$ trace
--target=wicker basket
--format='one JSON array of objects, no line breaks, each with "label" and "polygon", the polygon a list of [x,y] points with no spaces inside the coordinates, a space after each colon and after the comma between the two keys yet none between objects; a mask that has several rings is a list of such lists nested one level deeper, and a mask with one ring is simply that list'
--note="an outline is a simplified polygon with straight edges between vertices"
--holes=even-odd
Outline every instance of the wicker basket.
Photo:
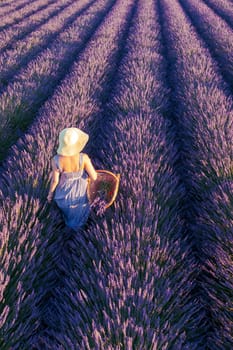
[{"label": "wicker basket", "polygon": [[96,170],[97,174],[97,179],[94,181],[89,178],[88,179],[87,193],[89,201],[91,204],[96,198],[100,198],[104,200],[107,204],[106,203],[106,208],[108,208],[114,201],[117,195],[118,191],[120,178],[120,174],[115,174],[109,171],[105,170]]}]

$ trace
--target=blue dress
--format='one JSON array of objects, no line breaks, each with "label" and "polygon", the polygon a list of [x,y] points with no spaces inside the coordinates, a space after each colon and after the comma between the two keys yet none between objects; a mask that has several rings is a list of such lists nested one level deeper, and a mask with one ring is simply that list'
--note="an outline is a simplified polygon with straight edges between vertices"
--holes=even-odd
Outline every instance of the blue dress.
[{"label": "blue dress", "polygon": [[90,210],[90,206],[87,195],[87,183],[88,175],[82,167],[83,157],[83,153],[80,153],[79,160],[79,171],[75,172],[66,172],[62,171],[59,165],[59,155],[55,155],[53,158],[58,169],[60,174],[59,182],[55,190],[54,199],[59,208],[62,210],[65,224],[75,230],[84,225],[88,218]]}]

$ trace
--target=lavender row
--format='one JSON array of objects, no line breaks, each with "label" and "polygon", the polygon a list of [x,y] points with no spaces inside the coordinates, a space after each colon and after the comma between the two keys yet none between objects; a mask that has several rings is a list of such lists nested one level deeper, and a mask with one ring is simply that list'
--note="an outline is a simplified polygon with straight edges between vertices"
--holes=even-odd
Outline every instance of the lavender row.
[{"label": "lavender row", "polygon": [[[84,52],[54,96],[46,103],[37,120],[24,137],[20,139],[12,149],[12,153],[3,166],[1,174],[1,203],[6,202],[6,197],[10,198],[4,212],[7,213],[16,204],[15,193],[19,195],[27,192],[30,198],[38,198],[40,212],[39,217],[42,228],[39,233],[43,240],[54,240],[58,237],[57,228],[54,224],[54,216],[46,201],[49,180],[48,176],[51,164],[50,159],[56,147],[54,141],[57,137],[58,130],[67,126],[79,122],[94,112],[98,104],[98,96],[102,94],[102,86],[108,77],[108,73],[112,68],[115,58],[118,53],[118,45],[121,39],[128,17],[133,5],[134,1],[118,1],[91,40],[88,47]],[[41,251],[44,258],[42,263],[36,267],[41,266],[40,280],[33,283],[33,290],[36,295],[34,304],[42,311],[44,305],[43,301],[55,289],[53,282],[56,278],[56,270],[45,271],[42,267],[51,265],[51,252],[56,252],[48,246],[42,250],[39,243],[37,247],[36,241],[31,241],[31,245],[36,249],[35,259],[39,258]],[[16,349],[21,347],[21,335],[20,319],[16,318],[15,325],[17,337],[9,339],[8,315],[3,326],[4,339],[8,339],[8,347],[14,340]],[[25,200],[24,205],[27,209],[27,215],[32,218],[24,229],[26,237],[30,235],[31,222],[35,219],[32,206],[29,201]],[[46,311],[38,317],[41,332],[44,324],[53,331],[52,320]],[[17,301],[8,305],[7,301],[12,299],[12,295],[6,295],[3,307],[9,305],[12,314]],[[3,215],[1,225],[6,227],[7,216]],[[25,215],[25,209],[20,208],[21,215]],[[13,275],[13,271],[9,268],[7,275]],[[16,215],[15,233],[17,236],[17,219]],[[30,264],[28,264],[27,275],[30,274]],[[24,291],[30,296],[31,289]],[[3,258],[6,262],[8,253]],[[9,287],[12,281],[7,281]],[[33,312],[27,303],[27,308]],[[21,249],[19,244],[16,249]],[[52,308],[49,304],[47,309]],[[85,90],[81,90],[82,86]]]},{"label": "lavender row", "polygon": [[[0,154],[2,160],[5,156],[8,148],[25,129],[32,120],[39,107],[48,97],[51,93],[53,89],[66,72],[70,64],[74,61],[78,51],[80,50],[95,30],[98,25],[105,10],[105,5],[102,11],[103,2],[98,2],[90,7],[91,2],[87,0],[72,6],[73,10],[78,18],[75,18],[70,26],[65,31],[61,32],[55,41],[47,48],[43,51],[15,76],[14,79],[0,96],[1,105],[0,112],[2,119],[0,130],[4,130],[0,139],[0,144],[5,145]],[[79,36],[76,35],[79,31]]]},{"label": "lavender row", "polygon": [[233,7],[231,2],[230,4],[228,0],[204,0],[205,3],[217,13],[223,17],[228,23],[231,26],[233,26]]},{"label": "lavender row", "polygon": [[[93,223],[84,235],[76,235],[70,243],[75,252],[81,247],[81,257],[75,257],[67,263],[70,278],[66,277],[67,290],[60,294],[59,302],[60,314],[64,314],[64,303],[68,304],[69,296],[75,285],[79,285],[79,293],[72,296],[72,308],[68,306],[68,316],[63,323],[68,325],[65,333],[67,341],[72,339],[76,340],[72,348],[91,349],[170,349],[199,349],[198,342],[190,344],[191,329],[197,327],[202,315],[194,316],[199,312],[197,303],[188,301],[192,288],[192,280],[197,272],[190,248],[187,244],[183,225],[181,203],[185,192],[174,171],[174,163],[177,159],[176,147],[174,143],[174,136],[168,121],[163,116],[168,108],[168,92],[164,84],[165,77],[160,36],[153,1],[139,2],[137,11],[128,41],[127,54],[120,65],[112,93],[95,127],[90,129],[91,137],[90,153],[96,157],[100,152],[98,164],[100,168],[110,168],[116,173],[121,173],[120,191],[114,208],[103,220],[93,217]],[[69,262],[74,267],[70,269]],[[79,271],[83,271],[80,278]],[[185,331],[190,328],[190,333]],[[85,266],[89,267],[87,272]]]},{"label": "lavender row", "polygon": [[[227,198],[231,198],[230,186],[224,186],[222,201],[217,203],[212,188],[224,182],[231,177],[233,156],[231,144],[232,136],[232,100],[227,86],[223,80],[216,64],[188,20],[178,2],[166,0],[160,3],[164,28],[164,34],[167,45],[167,53],[169,61],[170,83],[173,91],[172,96],[173,103],[171,117],[176,122],[178,139],[182,140],[181,148],[183,179],[187,189],[187,217],[190,234],[200,267],[200,274],[197,280],[196,296],[202,305],[203,321],[204,326],[201,333],[197,328],[197,335],[202,335],[202,348],[208,347],[212,349],[225,348],[229,350],[232,346],[232,337],[229,328],[231,321],[230,295],[232,295],[233,288],[232,283],[228,280],[230,265],[230,253],[227,247],[219,238],[228,243],[232,241],[232,219],[231,215],[232,205]],[[214,204],[216,211],[211,213],[206,204],[207,199]],[[221,215],[222,206],[225,212],[224,221],[222,223]],[[220,251],[224,256],[224,263],[220,255],[215,256],[214,251],[217,255]],[[227,301],[224,309],[222,305],[222,300]],[[220,220],[223,225],[218,225]]]},{"label": "lavender row", "polygon": [[[188,0],[186,1],[180,0],[180,2],[190,17],[201,36],[203,37],[211,51],[216,58],[223,73],[224,77],[233,89],[233,73],[232,69],[233,63],[233,29],[222,19],[212,10],[205,4],[199,1],[195,0]],[[202,19],[205,18],[205,21]]]},{"label": "lavender row", "polygon": [[[49,19],[54,20],[53,17],[57,18],[56,17],[60,11],[65,10],[70,3],[70,1],[66,0],[61,0],[59,5],[53,1],[49,4],[47,0],[45,3],[47,6],[41,10],[32,15],[28,17],[26,16],[22,22],[11,26],[0,32],[0,49],[1,55],[4,51],[8,50],[9,54],[13,48],[14,51],[14,46],[21,42],[21,47],[23,43],[25,38],[27,39],[31,35],[33,35],[33,32],[40,30],[41,27],[46,26]],[[33,39],[37,44],[38,38],[38,31],[36,36],[32,39],[31,46],[33,43]]]},{"label": "lavender row", "polygon": [[230,350],[233,345],[233,287],[232,276],[233,272],[232,263],[233,250],[232,246],[233,234],[233,177],[233,170],[231,170],[231,176],[212,185],[208,192],[204,192],[199,204],[196,221],[196,229],[199,234],[200,254],[203,265],[203,275],[205,276],[203,285],[204,289],[204,302],[207,306],[211,301],[211,312],[210,316],[212,329],[209,333],[207,344],[210,344],[213,350],[224,349]]},{"label": "lavender row", "polygon": [[[1,208],[0,220],[1,236],[1,245],[0,249],[1,257],[1,279],[0,302],[0,346],[2,350],[12,349],[17,350],[26,349],[25,344],[25,339],[31,334],[35,332],[40,325],[39,318],[40,315],[38,306],[36,303],[36,291],[35,286],[40,286],[40,272],[37,266],[41,266],[45,269],[48,264],[48,258],[45,263],[44,256],[50,240],[43,237],[43,231],[46,227],[41,225],[39,217],[41,206],[39,198],[35,198],[26,192],[23,196],[16,194],[14,204],[10,198],[6,198]],[[51,221],[48,228],[53,227]],[[59,233],[54,229],[55,234]],[[49,274],[49,269],[45,272]],[[55,224],[53,220],[54,228]]]},{"label": "lavender row", "polygon": [[10,14],[2,16],[0,29],[1,31],[11,26],[12,25],[16,25],[22,21],[25,21],[26,18],[39,13],[39,12],[44,10],[50,3],[54,3],[54,1],[49,0],[51,1],[46,0],[48,1],[42,1],[35,3],[37,4],[33,3],[27,5],[26,8],[17,9],[16,11],[12,11]]},{"label": "lavender row", "polygon": [[23,7],[27,5],[28,5],[29,1],[27,0],[23,0],[15,2],[14,0],[13,1],[9,1],[4,3],[0,3],[0,16],[2,16],[12,11],[20,10]]}]

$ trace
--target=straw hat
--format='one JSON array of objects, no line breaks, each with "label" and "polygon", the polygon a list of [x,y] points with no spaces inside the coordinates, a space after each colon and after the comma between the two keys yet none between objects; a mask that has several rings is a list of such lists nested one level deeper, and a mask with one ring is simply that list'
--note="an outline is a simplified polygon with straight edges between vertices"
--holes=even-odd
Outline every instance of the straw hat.
[{"label": "straw hat", "polygon": [[75,155],[82,151],[82,150],[88,141],[89,137],[89,135],[77,128],[66,128],[61,131],[59,135],[59,146],[57,150],[58,154],[66,156],[70,156]]}]

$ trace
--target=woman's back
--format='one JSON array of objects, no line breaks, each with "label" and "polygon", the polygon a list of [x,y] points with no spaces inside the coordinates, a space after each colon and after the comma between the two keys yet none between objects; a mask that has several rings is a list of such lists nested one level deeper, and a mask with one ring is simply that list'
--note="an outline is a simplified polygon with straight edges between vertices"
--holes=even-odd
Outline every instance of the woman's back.
[{"label": "woman's back", "polygon": [[97,178],[97,174],[94,168],[88,155],[84,153],[80,153],[78,154],[73,156],[69,156],[57,155],[53,157],[54,165],[57,170],[62,173],[82,172],[84,169],[93,181]]},{"label": "woman's back", "polygon": [[65,172],[77,172],[82,170],[83,168],[83,161],[80,169],[80,161],[79,163],[80,158],[80,154],[72,156],[65,156],[59,155],[58,159],[59,161],[59,163],[60,171]]}]

